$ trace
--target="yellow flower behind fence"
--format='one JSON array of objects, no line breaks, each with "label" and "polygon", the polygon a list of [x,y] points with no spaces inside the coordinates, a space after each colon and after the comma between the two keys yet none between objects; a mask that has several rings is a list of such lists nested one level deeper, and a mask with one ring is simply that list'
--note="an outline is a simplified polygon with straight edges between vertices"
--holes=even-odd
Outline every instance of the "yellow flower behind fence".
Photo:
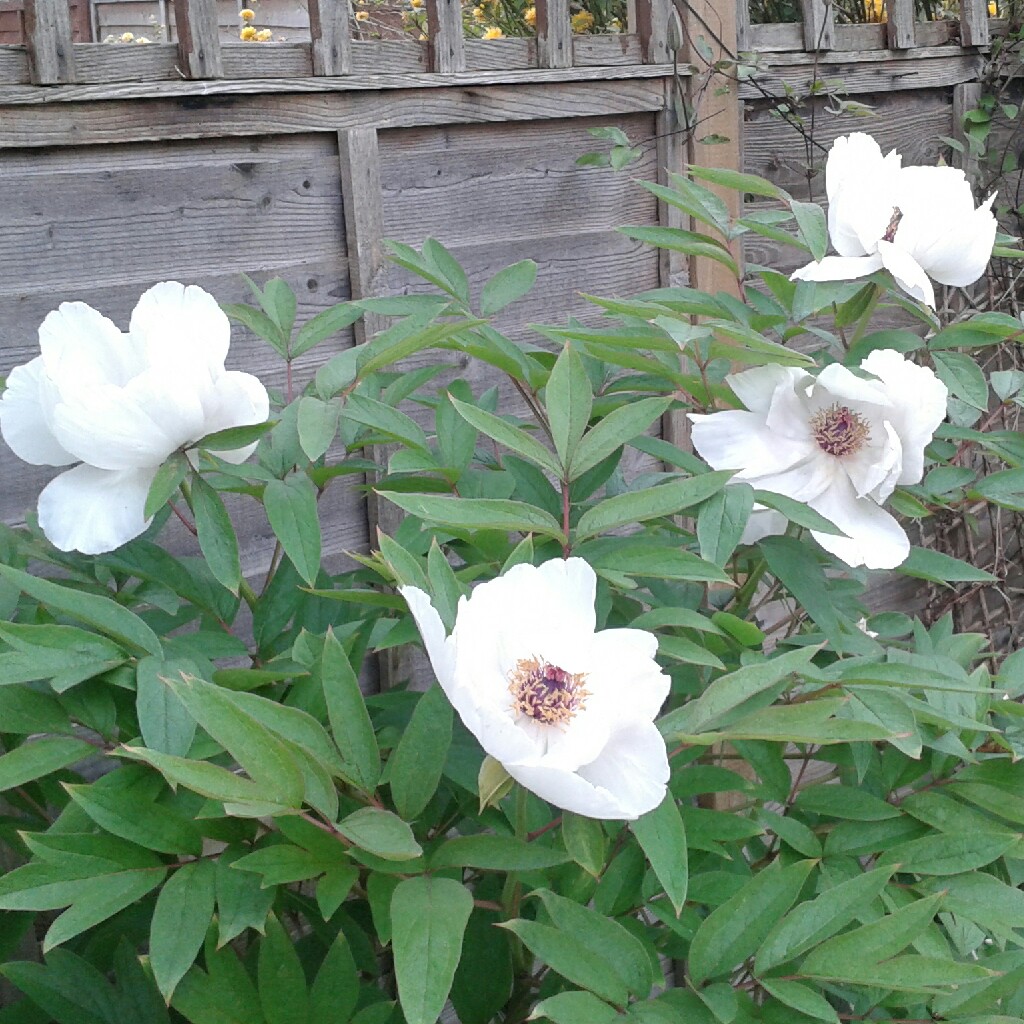
[{"label": "yellow flower behind fence", "polygon": [[485,40],[493,40],[503,38],[504,34],[501,28],[495,26],[491,26],[483,33],[482,38]]}]

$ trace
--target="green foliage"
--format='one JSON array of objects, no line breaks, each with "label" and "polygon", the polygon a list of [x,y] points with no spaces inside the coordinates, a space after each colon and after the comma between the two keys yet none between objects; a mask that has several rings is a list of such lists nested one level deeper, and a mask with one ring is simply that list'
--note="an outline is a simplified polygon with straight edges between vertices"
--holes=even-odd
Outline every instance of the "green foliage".
[{"label": "green foliage", "polygon": [[[686,415],[737,404],[724,379],[735,366],[857,364],[873,348],[913,351],[950,386],[954,414],[928,450],[928,475],[896,493],[893,506],[920,519],[966,507],[1024,509],[1024,442],[1013,432],[986,433],[980,420],[994,402],[1020,404],[1024,375],[984,369],[974,356],[1019,335],[1019,321],[995,313],[914,331],[867,330],[877,299],[896,300],[884,279],[814,287],[763,269],[743,302],[682,287],[595,302],[592,319],[537,327],[530,340],[506,338],[495,315],[527,297],[538,268],[523,260],[478,287],[439,242],[392,246],[395,261],[424,278],[434,292],[341,304],[302,324],[293,293],[279,280],[252,289],[259,307],[229,306],[231,316],[263,337],[295,374],[266,426],[206,439],[196,463],[172,457],[150,489],[151,532],[116,552],[91,559],[48,549],[35,529],[4,530],[0,583],[0,846],[15,866],[0,878],[0,972],[21,996],[0,1021],[87,1024],[432,1024],[450,1002],[463,1024],[765,1021],[944,1020],[978,1024],[1024,1020],[1022,658],[992,661],[983,637],[893,612],[868,615],[865,570],[848,571],[810,538],[838,529],[802,503],[733,482],[675,443]],[[407,688],[415,630],[397,586],[428,594],[448,635],[470,588],[518,565],[573,553],[598,573],[598,627],[651,631],[672,689],[657,723],[670,751],[671,776],[663,803],[631,823],[583,818],[528,794],[474,739],[441,686]],[[820,256],[827,236],[821,211],[752,176],[700,168],[650,190],[694,219],[694,229],[626,228],[628,236],[737,270],[729,243],[752,232]],[[373,497],[407,513],[400,526],[340,564],[321,525],[343,479],[373,471]],[[949,589],[990,583],[985,570],[939,552],[915,547],[899,573]],[[368,312],[393,321],[367,343],[333,354],[305,381],[292,363]],[[191,554],[173,557],[158,545],[169,500],[197,534]],[[275,549],[258,580],[235,534],[239,508]],[[714,186],[737,188],[781,205],[733,222]],[[509,379],[522,401],[510,406],[459,369],[474,360]],[[744,544],[744,531],[759,505],[785,514],[789,533]],[[44,962],[19,960],[17,942],[32,930],[43,938]],[[614,161],[628,158],[629,138],[603,128]],[[256,443],[255,458],[235,466],[216,454]],[[977,447],[996,470],[987,476],[962,456]]]}]

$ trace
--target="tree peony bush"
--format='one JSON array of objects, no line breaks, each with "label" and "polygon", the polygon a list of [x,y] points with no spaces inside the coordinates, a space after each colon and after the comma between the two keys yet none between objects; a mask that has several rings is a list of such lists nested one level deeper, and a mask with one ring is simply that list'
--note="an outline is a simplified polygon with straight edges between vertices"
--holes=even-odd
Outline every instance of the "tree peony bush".
[{"label": "tree peony bush", "polygon": [[[1024,506],[1021,437],[984,431],[990,407],[1019,401],[1024,374],[980,369],[974,354],[1021,335],[1021,321],[999,313],[942,317],[884,253],[894,245],[940,282],[969,283],[991,251],[991,225],[963,274],[947,276],[904,239],[910,205],[890,240],[870,230],[858,244],[856,280],[813,282],[751,267],[744,302],[683,287],[603,300],[588,323],[538,325],[531,341],[513,342],[491,320],[511,302],[528,303],[536,267],[528,261],[500,271],[477,295],[442,245],[393,246],[393,258],[431,283],[431,293],[340,304],[295,329],[295,295],[276,279],[225,313],[261,334],[287,365],[288,394],[271,398],[255,379],[225,371],[227,324],[205,292],[164,282],[142,296],[127,334],[81,303],[64,304],[42,324],[39,357],[12,372],[0,408],[3,437],[22,458],[69,469],[44,490],[37,520],[0,531],[0,789],[6,801],[0,836],[9,870],[0,879],[0,969],[15,1003],[0,1011],[3,1024],[408,1024],[549,1021],[555,1024],[720,1024],[879,1021],[997,1024],[1024,1019],[1024,727],[1024,660],[994,657],[987,637],[865,603],[873,566],[952,588],[997,582],[982,569],[913,543],[905,518]],[[734,266],[728,243],[749,232],[787,240],[814,262],[826,256],[826,214],[758,178],[694,167],[651,191],[694,218],[694,230],[624,228],[630,235]],[[405,513],[400,525],[339,567],[322,565],[321,524],[341,483],[370,473],[377,500]],[[239,503],[257,506],[277,544],[263,580],[244,577],[232,515]],[[392,325],[302,380],[292,362],[371,310]],[[519,400],[507,407],[457,374],[469,358],[509,381]],[[708,182],[775,201],[732,223]],[[857,152],[878,149],[858,136],[843,141],[842,216],[860,224],[846,191]],[[172,514],[193,532],[192,548],[173,555],[163,541]],[[875,312],[895,309],[915,328],[874,327]],[[980,477],[967,456],[977,448],[996,471]],[[864,171],[885,177],[897,161],[878,157]],[[366,459],[367,447],[388,443],[386,465]],[[692,423],[695,453],[672,442]],[[403,361],[429,351],[427,369]]]}]

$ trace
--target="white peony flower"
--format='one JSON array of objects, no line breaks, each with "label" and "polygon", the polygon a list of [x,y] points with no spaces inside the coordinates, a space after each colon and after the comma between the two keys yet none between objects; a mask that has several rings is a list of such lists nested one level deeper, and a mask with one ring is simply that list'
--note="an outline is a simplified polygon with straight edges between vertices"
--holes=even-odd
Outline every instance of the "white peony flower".
[{"label": "white peony flower", "polygon": [[[732,410],[706,415],[691,414],[693,446],[712,468],[737,470],[730,482],[747,482],[754,487],[802,501],[841,529],[846,537],[811,532],[821,545],[852,567],[895,568],[909,555],[909,540],[899,523],[880,506],[898,484],[916,484],[924,474],[924,449],[946,412],[947,389],[930,369],[917,366],[894,350],[876,350],[863,360],[860,368],[877,379],[864,379],[839,364],[829,365],[816,378],[797,368],[777,366],[756,367],[725,378],[749,411]],[[770,509],[753,512],[742,539],[745,544],[785,530],[786,518]]]},{"label": "white peony flower", "polygon": [[792,280],[833,281],[861,278],[885,267],[905,292],[935,308],[934,291],[930,278],[947,285],[967,286],[981,277],[992,254],[997,224],[991,209],[995,195],[975,209],[972,191],[963,171],[954,168],[922,166],[901,167],[901,157],[895,150],[883,157],[879,144],[868,134],[856,133],[836,139],[825,164],[829,235],[839,256],[827,256],[794,272]]},{"label": "white peony flower", "polygon": [[[38,512],[42,531],[58,549],[93,554],[111,551],[142,533],[149,524],[144,517],[145,500],[158,468],[171,455],[214,431],[266,421],[270,409],[266,389],[254,375],[224,369],[230,339],[230,324],[214,298],[198,287],[163,281],[143,293],[131,316],[129,333],[123,334],[112,322],[83,302],[64,303],[47,315],[39,329],[40,355],[10,372],[0,404],[0,433],[19,459],[35,465],[66,466],[80,463],[51,481],[39,495]],[[249,456],[254,446],[217,455],[236,464]]]},{"label": "white peony flower", "polygon": [[653,721],[668,694],[670,682],[654,660],[658,642],[651,633],[633,629],[595,630],[596,573],[582,558],[552,559],[539,567],[523,564],[475,588],[470,597],[460,599],[454,631],[446,637],[443,622],[424,592],[410,585],[399,588],[417,623],[438,680],[461,719],[483,747],[518,783],[560,808],[593,818],[634,819],[661,804],[670,773],[664,741]]}]

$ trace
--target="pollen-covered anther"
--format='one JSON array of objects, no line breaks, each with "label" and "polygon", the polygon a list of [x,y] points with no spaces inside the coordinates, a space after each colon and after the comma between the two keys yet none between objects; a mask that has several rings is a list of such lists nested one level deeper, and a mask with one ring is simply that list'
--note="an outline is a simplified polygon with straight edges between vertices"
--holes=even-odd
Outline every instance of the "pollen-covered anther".
[{"label": "pollen-covered anther", "polygon": [[589,694],[584,685],[586,673],[570,673],[540,658],[534,657],[518,660],[514,668],[509,674],[509,691],[513,697],[513,709],[516,714],[523,714],[543,724],[564,726],[568,724],[583,707]]},{"label": "pollen-covered anther", "polygon": [[861,415],[846,406],[836,403],[829,407],[821,409],[812,416],[810,423],[816,442],[821,450],[830,455],[837,457],[842,457],[853,454],[861,450],[870,438],[870,427]]}]

